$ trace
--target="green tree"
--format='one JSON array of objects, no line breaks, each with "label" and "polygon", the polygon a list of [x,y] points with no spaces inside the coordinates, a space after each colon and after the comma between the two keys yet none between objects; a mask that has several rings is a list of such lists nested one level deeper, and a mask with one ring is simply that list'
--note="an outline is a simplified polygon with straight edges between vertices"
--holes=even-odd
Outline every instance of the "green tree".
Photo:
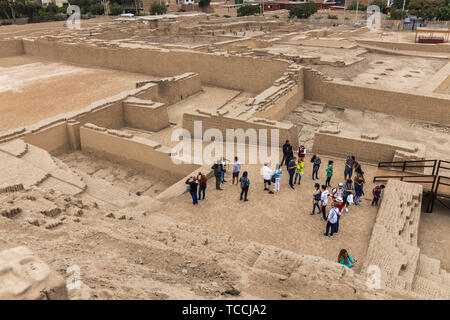
[{"label": "green tree", "polygon": [[[403,2],[404,0],[394,0],[392,6],[391,6],[392,8],[401,9],[403,8]],[[410,2],[410,0],[405,0],[405,11],[407,9]]]},{"label": "green tree", "polygon": [[111,15],[120,15],[123,11],[123,9],[121,5],[117,3],[112,3],[110,6],[110,11]]},{"label": "green tree", "polygon": [[161,15],[166,13],[167,11],[167,9],[164,3],[160,3],[156,1],[152,3],[150,7],[150,14],[153,15]]},{"label": "green tree", "polygon": [[104,14],[104,6],[99,2],[92,4],[89,8],[89,12],[94,15],[100,15]]},{"label": "green tree", "polygon": [[308,2],[306,3],[305,3],[293,6],[290,10],[289,15],[290,18],[296,17],[301,19],[305,19],[316,13],[318,9],[317,4],[314,2]]},{"label": "green tree", "polygon": [[408,12],[411,14],[424,19],[425,20],[431,20],[434,18],[438,18],[440,14],[441,8],[446,6],[445,0],[411,0],[408,7]]},{"label": "green tree", "polygon": [[259,15],[260,13],[260,6],[250,5],[245,5],[240,7],[239,7],[237,11],[237,16],[242,16]]},{"label": "green tree", "polygon": [[387,5],[386,1],[384,0],[373,0],[371,4],[371,5],[375,5],[379,7],[380,8],[380,12],[386,13]]}]

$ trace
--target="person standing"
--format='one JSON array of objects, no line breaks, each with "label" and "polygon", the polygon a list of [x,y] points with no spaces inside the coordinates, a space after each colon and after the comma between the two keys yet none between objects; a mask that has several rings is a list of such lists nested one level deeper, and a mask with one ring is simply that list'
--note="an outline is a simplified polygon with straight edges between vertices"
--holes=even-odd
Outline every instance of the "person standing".
[{"label": "person standing", "polygon": [[302,160],[303,161],[306,154],[306,149],[304,145],[301,145],[298,150],[298,154],[299,160]]},{"label": "person standing", "polygon": [[375,205],[379,206],[378,205],[378,202],[381,197],[382,190],[386,187],[383,185],[379,186],[376,186],[373,190],[373,197],[372,206]]},{"label": "person standing", "polygon": [[244,201],[248,201],[247,196],[249,188],[250,182],[248,178],[248,173],[249,172],[245,171],[240,179],[241,192],[240,196],[240,200],[243,200],[243,195],[244,197]]},{"label": "person standing", "polygon": [[275,191],[273,192],[280,191],[280,177],[282,173],[282,168],[281,170],[280,164],[277,164],[273,175],[275,179],[274,190]]},{"label": "person standing", "polygon": [[212,167],[213,171],[214,169],[214,174],[216,181],[216,190],[222,190],[221,187],[222,168],[221,162],[219,159]]},{"label": "person standing", "polygon": [[357,261],[357,260],[352,258],[348,253],[346,249],[341,249],[339,254],[338,257],[338,262],[348,267],[348,268],[352,268],[353,266]]},{"label": "person standing", "polygon": [[[205,198],[205,193],[207,185],[207,179],[205,175],[201,173],[200,172],[197,178],[199,187],[198,200],[204,200]],[[203,198],[202,196],[203,194]]]},{"label": "person standing", "polygon": [[294,159],[293,149],[291,145],[290,144],[287,150],[287,153],[286,158],[287,158],[286,163],[287,171],[288,169],[290,160],[293,159]]},{"label": "person standing", "polygon": [[311,161],[313,164],[312,180],[314,181],[315,179],[319,180],[318,173],[321,163],[321,159],[318,155],[314,154],[311,160]]},{"label": "person standing", "polygon": [[193,205],[197,205],[198,203],[197,198],[197,194],[198,180],[192,176],[186,180],[186,184],[188,185],[188,190],[190,193],[193,201]]},{"label": "person standing", "polygon": [[[335,229],[337,221],[337,216],[338,216],[336,207],[335,206],[334,202],[331,203],[331,208],[328,214],[328,216],[326,220],[327,224],[326,225],[326,231],[324,234],[325,237],[333,237],[334,232],[335,234]],[[329,233],[329,232],[331,228],[331,233]]]},{"label": "person standing", "polygon": [[302,176],[303,175],[304,167],[304,163],[302,159],[298,159],[295,163],[296,164],[295,175],[294,184],[296,184],[298,177],[298,185],[300,185]]},{"label": "person standing", "polygon": [[295,161],[296,159],[294,158],[296,157],[292,158],[288,164],[289,182],[290,187],[294,190],[293,179],[296,167]]},{"label": "person standing", "polygon": [[286,160],[286,164],[287,163],[289,159],[287,158],[288,154],[288,150],[291,145],[290,146],[289,140],[286,140],[285,144],[282,146],[283,156],[281,163],[281,167]]},{"label": "person standing", "polygon": [[[261,173],[263,177],[264,181],[264,189],[265,191],[269,191],[269,193],[274,193],[272,192],[274,191],[270,190],[272,174],[272,170],[268,167],[268,163],[266,162],[265,161],[264,165],[261,170]],[[267,189],[267,184],[270,187],[268,188]]]},{"label": "person standing", "polygon": [[322,216],[321,220],[324,221],[326,220],[326,207],[328,202],[329,192],[326,185],[322,185],[321,188],[322,189],[321,194],[321,204]]},{"label": "person standing", "polygon": [[[347,211],[348,213],[348,208],[350,203],[353,203],[353,199],[355,194],[353,185],[351,179],[348,179],[346,183],[344,184],[343,189],[343,200],[346,213]],[[350,197],[351,199],[348,198]]]},{"label": "person standing", "polygon": [[333,163],[335,163],[331,160],[329,160],[327,169],[326,170],[327,175],[326,186],[331,187],[331,184],[330,184],[332,176],[333,176]]},{"label": "person standing", "polygon": [[355,192],[355,199],[354,201],[356,206],[360,206],[359,201],[360,203],[360,199],[364,194],[363,187],[364,183],[364,179],[363,174],[365,173],[361,171],[361,174],[360,172],[355,180],[355,186],[354,184]]},{"label": "person standing", "polygon": [[236,185],[238,184],[239,180],[239,175],[241,168],[241,163],[239,161],[237,156],[233,159],[235,160],[233,166],[233,170],[232,183],[233,185],[236,180]]},{"label": "person standing", "polygon": [[316,214],[315,213],[315,210],[316,206],[319,212],[317,213],[319,214],[321,213],[321,209],[319,205],[321,198],[320,184],[319,183],[315,183],[315,189],[313,193],[313,208],[311,214],[312,215]]},{"label": "person standing", "polygon": [[338,234],[339,232],[339,223],[340,219],[343,209],[343,202],[342,198],[337,198],[336,200],[335,207],[337,211],[337,220],[335,228],[335,233]]},{"label": "person standing", "polygon": [[352,156],[348,155],[346,159],[345,167],[344,172],[344,180],[351,179],[353,172],[353,168],[355,161],[355,156]]},{"label": "person standing", "polygon": [[223,183],[228,182],[225,180],[225,176],[227,169],[226,171],[227,166],[225,157],[222,157],[222,161],[221,164],[222,168],[221,177],[221,182]]}]

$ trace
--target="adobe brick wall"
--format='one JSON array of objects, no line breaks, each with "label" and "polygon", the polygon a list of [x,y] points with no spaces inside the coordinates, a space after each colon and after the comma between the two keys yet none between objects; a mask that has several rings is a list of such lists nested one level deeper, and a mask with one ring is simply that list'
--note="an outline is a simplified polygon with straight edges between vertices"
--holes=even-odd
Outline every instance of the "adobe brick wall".
[{"label": "adobe brick wall", "polygon": [[420,144],[411,144],[401,141],[390,139],[379,138],[375,140],[363,139],[356,133],[348,131],[341,131],[337,134],[318,132],[315,133],[312,153],[331,155],[341,157],[345,157],[350,154],[363,161],[372,162],[389,162],[393,160],[397,150],[412,154],[416,154],[418,158],[423,158],[425,151],[425,146]]},{"label": "adobe brick wall", "polygon": [[25,54],[23,45],[22,40],[1,40],[0,43],[0,58],[8,57],[13,56],[21,55]]},{"label": "adobe brick wall", "polygon": [[183,128],[188,130],[193,137],[194,135],[194,121],[202,121],[202,134],[209,129],[217,129],[221,131],[225,140],[226,137],[226,129],[242,129],[246,131],[249,129],[253,129],[257,130],[262,129],[267,129],[267,144],[270,145],[271,129],[279,129],[279,144],[280,148],[284,144],[285,140],[289,140],[293,146],[295,151],[298,147],[298,128],[291,123],[280,122],[258,118],[247,117],[243,118],[229,116],[200,111],[193,111],[183,113]]},{"label": "adobe brick wall", "polygon": [[244,91],[252,93],[258,93],[271,86],[275,79],[279,78],[288,66],[289,62],[281,60],[264,60],[251,57],[229,56],[221,54],[212,54],[183,50],[124,48],[104,48],[83,44],[69,44],[39,40],[23,40],[24,49],[26,54],[79,64],[147,74],[157,76],[173,76],[188,72],[198,73],[203,84]]},{"label": "adobe brick wall", "polygon": [[361,110],[368,110],[416,120],[438,123],[446,125],[450,125],[450,100],[443,95],[432,94],[424,95],[418,95],[412,92],[405,91],[401,92],[370,88],[356,85],[351,85],[334,80],[329,80],[318,72],[309,68],[304,68],[304,81],[305,99],[323,102],[332,105],[351,108]]},{"label": "adobe brick wall", "polygon": [[143,100],[134,98],[130,98],[123,102],[124,122],[126,126],[155,132],[162,130],[170,125],[167,109],[167,105],[147,100]]},{"label": "adobe brick wall", "polygon": [[88,124],[80,128],[80,138],[82,151],[102,155],[108,155],[109,158],[134,166],[135,162],[143,166],[177,175],[181,178],[199,168],[199,165],[189,164],[176,164],[172,162],[171,153],[171,148],[163,146],[154,141],[137,137],[130,135],[121,136],[113,131],[102,128],[93,129]]}]

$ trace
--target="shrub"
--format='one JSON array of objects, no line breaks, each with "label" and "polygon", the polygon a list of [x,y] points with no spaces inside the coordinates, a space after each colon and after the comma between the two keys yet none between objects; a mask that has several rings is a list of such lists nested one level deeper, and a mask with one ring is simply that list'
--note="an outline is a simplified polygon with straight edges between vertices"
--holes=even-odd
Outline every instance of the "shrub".
[{"label": "shrub", "polygon": [[201,0],[198,2],[198,6],[201,7],[205,7],[210,5],[210,0]]},{"label": "shrub", "polygon": [[302,19],[305,19],[316,13],[318,9],[317,4],[314,2],[308,2],[306,3],[297,5],[292,7],[290,10],[289,16],[290,18],[295,17]]},{"label": "shrub", "polygon": [[279,16],[277,15],[272,16],[276,19],[279,19]]},{"label": "shrub", "polygon": [[111,15],[120,15],[123,11],[123,10],[122,6],[117,3],[112,3],[110,7],[110,11]]},{"label": "shrub", "polygon": [[232,16],[228,15],[224,15],[223,17],[226,18],[230,18]]},{"label": "shrub", "polygon": [[402,9],[399,9],[391,8],[390,19],[393,20],[402,20],[402,14],[404,18],[406,15],[406,11],[403,11],[403,15],[402,13]]},{"label": "shrub", "polygon": [[239,7],[237,11],[237,16],[243,16],[258,15],[260,12],[260,8],[259,6],[249,5],[246,5]]},{"label": "shrub", "polygon": [[338,19],[337,15],[328,15],[328,19]]},{"label": "shrub", "polygon": [[100,3],[93,3],[89,8],[89,12],[94,15],[102,15],[104,12],[104,6]]},{"label": "shrub", "polygon": [[155,2],[152,3],[150,7],[150,14],[153,15],[161,15],[166,13],[167,11],[167,9],[164,3],[159,4],[161,3],[155,1]]}]

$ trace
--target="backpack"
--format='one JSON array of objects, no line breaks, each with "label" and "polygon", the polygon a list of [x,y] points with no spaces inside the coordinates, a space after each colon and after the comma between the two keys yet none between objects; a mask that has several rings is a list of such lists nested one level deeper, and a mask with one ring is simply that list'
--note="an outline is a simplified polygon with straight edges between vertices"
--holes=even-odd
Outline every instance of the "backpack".
[{"label": "backpack", "polygon": [[376,196],[381,192],[381,188],[378,186],[377,186],[373,188],[373,195]]},{"label": "backpack", "polygon": [[314,162],[315,159],[313,155],[310,161],[311,163],[315,163]]},{"label": "backpack", "polygon": [[246,179],[242,179],[240,182],[240,184],[241,188],[245,188],[247,183],[246,184]]}]

